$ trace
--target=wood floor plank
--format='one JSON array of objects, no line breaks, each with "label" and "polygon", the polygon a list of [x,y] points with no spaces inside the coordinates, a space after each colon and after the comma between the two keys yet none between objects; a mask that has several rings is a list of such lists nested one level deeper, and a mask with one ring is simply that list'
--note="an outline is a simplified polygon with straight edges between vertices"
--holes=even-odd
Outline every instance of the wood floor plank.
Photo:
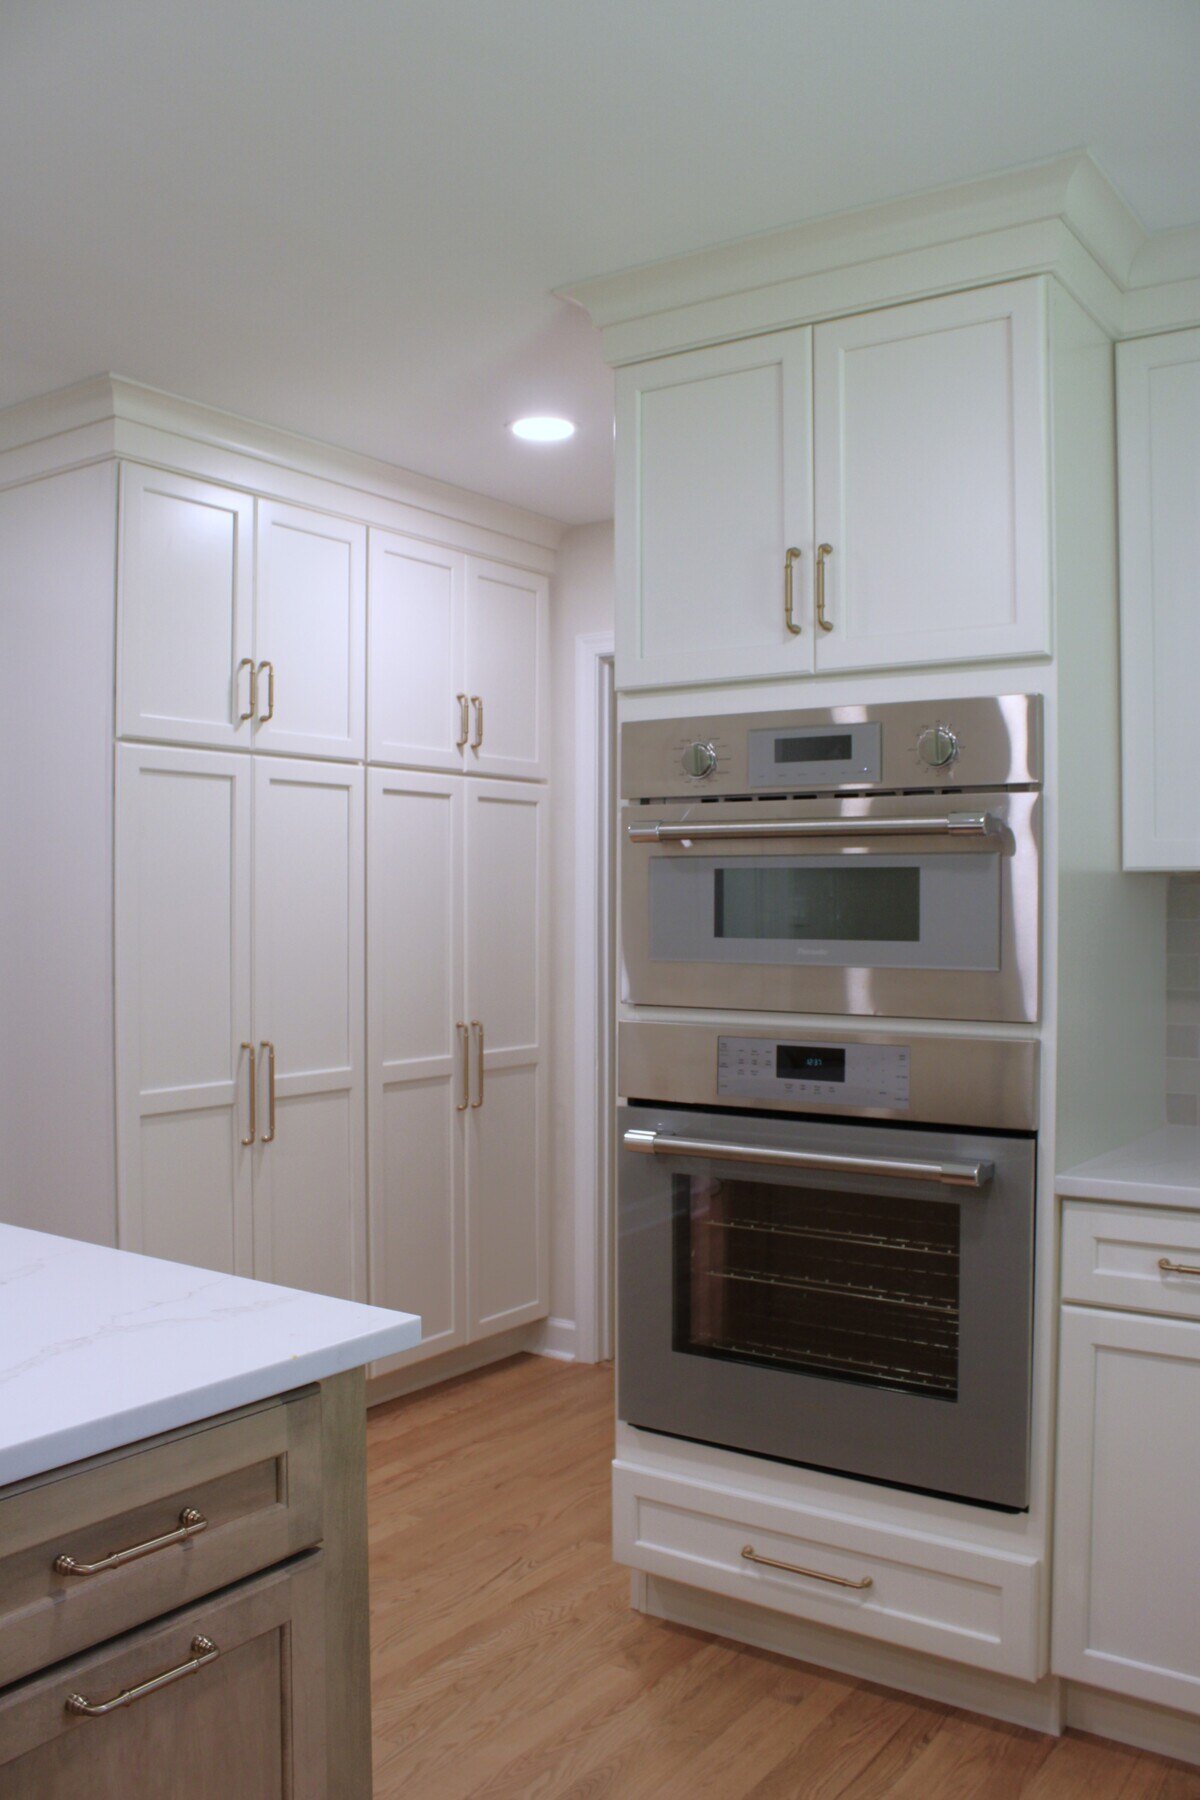
[{"label": "wood floor plank", "polygon": [[636,1613],[630,1608],[628,1572],[613,1565],[611,1551],[612,1371],[523,1356],[377,1408],[367,1422],[376,1800],[1125,1800],[1200,1800],[1200,1771],[1087,1736],[1052,1738],[910,1697]]}]

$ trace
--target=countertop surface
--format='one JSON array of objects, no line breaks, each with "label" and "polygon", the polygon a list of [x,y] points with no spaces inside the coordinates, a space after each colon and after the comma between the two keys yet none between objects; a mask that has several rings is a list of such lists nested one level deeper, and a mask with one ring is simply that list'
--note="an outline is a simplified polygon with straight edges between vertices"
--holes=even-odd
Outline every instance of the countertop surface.
[{"label": "countertop surface", "polygon": [[1129,1202],[1133,1204],[1200,1207],[1200,1129],[1176,1124],[1147,1134],[1122,1147],[1071,1168],[1057,1177],[1057,1190],[1065,1196]]},{"label": "countertop surface", "polygon": [[0,1224],[0,1486],[280,1393],[408,1348],[420,1340],[420,1318]]}]

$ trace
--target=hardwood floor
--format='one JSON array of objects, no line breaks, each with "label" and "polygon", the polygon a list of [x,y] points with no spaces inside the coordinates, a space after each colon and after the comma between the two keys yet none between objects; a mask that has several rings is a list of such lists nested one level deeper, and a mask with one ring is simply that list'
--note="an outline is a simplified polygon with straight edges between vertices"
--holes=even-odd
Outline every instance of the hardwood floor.
[{"label": "hardwood floor", "polygon": [[456,1800],[462,1796],[637,1800],[883,1800],[1200,1800],[1200,1772],[1111,1743],[1070,1735],[1058,1740],[901,1695],[637,1614],[629,1608],[629,1573],[612,1565],[609,1544],[609,1466],[612,1432],[612,1371],[521,1357],[373,1411],[368,1426],[376,1798],[380,1800]]}]

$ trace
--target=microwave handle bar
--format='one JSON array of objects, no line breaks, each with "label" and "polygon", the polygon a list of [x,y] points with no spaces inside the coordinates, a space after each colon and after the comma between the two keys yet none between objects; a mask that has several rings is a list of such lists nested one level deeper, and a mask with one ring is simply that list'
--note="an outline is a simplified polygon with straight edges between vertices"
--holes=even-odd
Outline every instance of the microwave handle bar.
[{"label": "microwave handle bar", "polygon": [[980,1189],[992,1179],[993,1165],[988,1162],[938,1162],[818,1153],[669,1135],[643,1129],[629,1129],[623,1135],[624,1148],[643,1154],[684,1157],[709,1157],[721,1160],[825,1172],[934,1182],[944,1185]]},{"label": "microwave handle bar", "polygon": [[791,837],[864,837],[910,835],[1003,836],[1006,829],[1002,819],[986,813],[951,813],[938,817],[917,818],[847,817],[807,820],[754,820],[707,822],[629,824],[627,833],[631,843],[655,843]]}]

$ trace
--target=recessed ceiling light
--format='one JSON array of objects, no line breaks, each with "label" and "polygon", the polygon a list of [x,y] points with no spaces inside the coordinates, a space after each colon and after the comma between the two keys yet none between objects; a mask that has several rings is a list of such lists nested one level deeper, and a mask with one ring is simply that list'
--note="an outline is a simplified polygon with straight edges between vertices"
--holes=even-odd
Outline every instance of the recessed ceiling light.
[{"label": "recessed ceiling light", "polygon": [[515,436],[523,440],[538,443],[555,443],[564,441],[574,435],[576,428],[571,420],[554,416],[530,416],[512,422],[509,428]]}]

